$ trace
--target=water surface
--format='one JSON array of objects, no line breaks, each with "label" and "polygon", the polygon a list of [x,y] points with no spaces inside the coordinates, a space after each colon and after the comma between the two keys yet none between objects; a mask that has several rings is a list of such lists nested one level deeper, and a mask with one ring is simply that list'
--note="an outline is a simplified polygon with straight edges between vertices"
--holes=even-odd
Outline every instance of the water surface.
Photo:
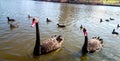
[{"label": "water surface", "polygon": [[[0,61],[119,61],[120,59],[120,37],[111,34],[112,30],[115,28],[117,32],[119,32],[120,34],[120,29],[116,29],[117,23],[118,24],[120,24],[120,9],[119,7],[103,6],[74,4],[59,3],[45,2],[38,1],[24,0],[19,0],[21,1],[15,0],[0,0]],[[33,16],[37,16],[39,18],[39,22],[40,32],[41,42],[42,42],[47,39],[51,36],[56,34],[57,35],[62,35],[65,39],[64,43],[62,48],[58,50],[48,54],[36,57],[35,58],[32,54],[34,48],[35,40],[35,26],[33,29],[31,26],[31,20],[33,19],[28,19],[27,15],[29,14]],[[93,37],[94,36],[99,36],[103,38],[104,42],[104,48],[99,52],[92,54],[87,54],[86,56],[82,56],[81,53],[81,49],[84,42],[84,37],[82,32],[80,29],[80,25],[83,25],[87,30],[89,39]],[[8,16],[17,20],[16,21],[12,23],[17,23],[19,26],[20,27],[16,28],[11,29],[10,27],[10,23],[9,25],[6,17]],[[64,28],[58,28],[56,24],[59,23],[65,24],[68,25]],[[105,20],[110,18],[111,17],[115,19],[114,21],[106,22]],[[52,20],[52,22],[48,23],[46,23],[46,18],[48,18]],[[100,23],[100,18],[102,18],[104,22]]]}]

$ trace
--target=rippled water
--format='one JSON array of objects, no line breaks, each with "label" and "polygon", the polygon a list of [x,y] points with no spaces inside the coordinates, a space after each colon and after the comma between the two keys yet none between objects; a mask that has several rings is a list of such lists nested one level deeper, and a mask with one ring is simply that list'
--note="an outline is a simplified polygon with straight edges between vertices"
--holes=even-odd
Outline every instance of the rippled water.
[{"label": "rippled water", "polygon": [[[117,24],[120,24],[120,9],[119,7],[103,6],[90,5],[72,4],[61,3],[43,2],[39,1],[23,0],[0,0],[0,61],[119,61],[120,59],[120,36],[116,36],[111,34],[112,30],[115,28],[117,32],[119,32],[120,34],[120,28],[118,29],[116,29]],[[35,28],[30,27],[31,25],[31,20],[33,19],[28,19],[27,14],[28,16],[28,14],[39,17],[39,22],[41,42],[45,40],[51,36],[57,34],[57,35],[61,34],[65,39],[63,46],[63,48],[48,54],[36,57],[35,58],[32,54],[34,46],[35,40]],[[91,54],[87,54],[86,56],[81,56],[81,49],[84,42],[84,37],[82,32],[80,29],[80,25],[82,25],[87,28],[89,39],[94,36],[100,36],[103,38],[104,42],[104,48],[99,52]],[[9,16],[10,18],[14,18],[16,21],[12,23],[19,25],[19,27],[17,28],[10,28],[10,23],[9,25],[6,17]],[[114,21],[107,22],[105,21],[101,23],[99,21],[101,17],[103,20],[108,19],[111,17],[115,19]],[[62,23],[67,25],[66,28],[58,28],[56,24],[58,23]],[[52,22],[48,23],[46,23],[46,18],[48,18],[52,20]]]}]

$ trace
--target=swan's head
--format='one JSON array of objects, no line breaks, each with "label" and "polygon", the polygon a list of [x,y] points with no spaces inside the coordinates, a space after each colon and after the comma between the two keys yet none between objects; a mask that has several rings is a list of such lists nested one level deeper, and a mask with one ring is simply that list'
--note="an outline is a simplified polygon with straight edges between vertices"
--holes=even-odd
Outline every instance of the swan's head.
[{"label": "swan's head", "polygon": [[56,24],[59,25],[59,23]]},{"label": "swan's head", "polygon": [[83,30],[84,36],[87,36],[87,31],[84,27]]},{"label": "swan's head", "polygon": [[38,24],[38,18],[34,17],[36,18],[33,18],[32,25],[33,28],[37,22]]},{"label": "swan's head", "polygon": [[9,19],[9,17],[6,18]]}]

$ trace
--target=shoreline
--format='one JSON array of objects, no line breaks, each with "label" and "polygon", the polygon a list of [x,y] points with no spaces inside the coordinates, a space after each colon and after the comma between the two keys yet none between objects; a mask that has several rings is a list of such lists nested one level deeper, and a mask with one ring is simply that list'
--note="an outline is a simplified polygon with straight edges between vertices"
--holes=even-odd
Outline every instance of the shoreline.
[{"label": "shoreline", "polygon": [[[77,3],[78,4],[82,4],[89,5],[93,5],[106,6],[111,6],[120,7],[120,4],[108,4],[96,3],[88,3],[84,2],[82,3]],[[75,4],[75,3],[71,3],[74,4]]]},{"label": "shoreline", "polygon": [[[120,7],[120,4],[107,4],[97,3],[85,2],[56,2],[58,3],[62,3],[75,4],[83,4],[88,5],[92,5],[105,6],[111,6]],[[53,1],[49,1],[47,2],[51,2]]]},{"label": "shoreline", "polygon": [[[120,7],[120,3],[118,4],[109,4],[97,3],[85,2],[65,2],[53,1],[43,1],[46,2],[53,2],[58,3],[62,3],[75,4],[82,4],[89,5],[93,5],[106,6],[111,6]],[[34,0],[37,1],[41,1],[39,0]]]}]

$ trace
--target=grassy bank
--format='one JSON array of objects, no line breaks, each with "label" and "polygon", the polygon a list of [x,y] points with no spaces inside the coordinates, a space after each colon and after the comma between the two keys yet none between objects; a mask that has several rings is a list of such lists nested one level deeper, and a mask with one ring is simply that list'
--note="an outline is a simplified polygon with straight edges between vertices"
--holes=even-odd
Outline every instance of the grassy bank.
[{"label": "grassy bank", "polygon": [[120,0],[34,0],[37,1],[43,1],[52,2],[63,3],[67,3],[76,4],[80,4],[93,5],[100,5],[109,6],[113,6],[120,7]]}]

